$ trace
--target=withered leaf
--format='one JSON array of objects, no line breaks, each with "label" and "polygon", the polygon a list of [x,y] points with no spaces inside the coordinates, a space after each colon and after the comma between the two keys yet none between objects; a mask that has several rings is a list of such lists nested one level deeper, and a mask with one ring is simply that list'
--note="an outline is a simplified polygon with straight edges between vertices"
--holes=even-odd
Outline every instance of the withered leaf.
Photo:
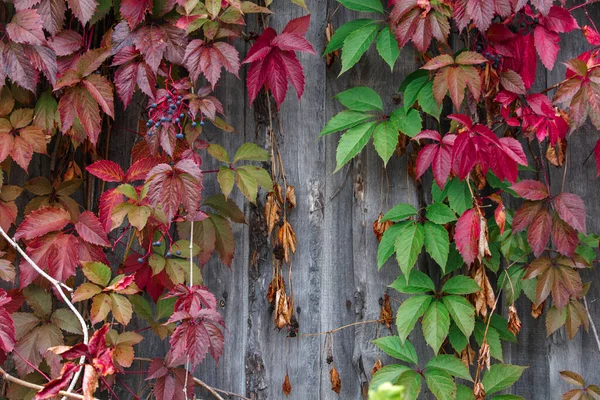
[{"label": "withered leaf", "polygon": [[480,382],[479,382],[475,384],[474,388],[473,393],[475,397],[475,400],[484,400],[485,398],[485,390],[483,384]]},{"label": "withered leaf", "polygon": [[516,335],[520,332],[522,324],[517,312],[517,310],[514,304],[509,307],[508,320],[508,328],[512,333]]},{"label": "withered leaf", "polygon": [[383,216],[381,212],[378,217],[373,223],[373,230],[378,240],[380,243],[383,235],[386,231],[392,224],[393,223],[389,220],[382,222]]},{"label": "withered leaf", "polygon": [[270,236],[275,226],[280,220],[280,214],[281,208],[278,201],[277,202],[275,193],[272,191],[267,194],[265,206],[265,217],[267,224],[268,232],[268,236]]},{"label": "withered leaf", "polygon": [[331,390],[339,394],[341,390],[341,380],[338,372],[335,366],[330,370],[330,372]]},{"label": "withered leaf", "polygon": [[489,371],[491,367],[490,347],[486,340],[481,346],[479,350],[478,363],[479,367],[482,368],[485,366]]},{"label": "withered leaf", "polygon": [[484,174],[481,166],[478,162],[473,170],[471,176],[478,190],[480,190],[484,189],[487,183],[485,174]]},{"label": "withered leaf", "polygon": [[290,208],[296,208],[296,202],[295,187],[287,184],[286,189],[286,202]]},{"label": "withered leaf", "polygon": [[496,298],[492,287],[485,271],[485,265],[478,263],[474,272],[473,279],[483,289],[471,295],[475,304],[476,312],[484,319],[488,314],[488,308],[492,309],[494,306]]},{"label": "withered leaf", "polygon": [[[335,59],[339,57],[339,50],[335,50],[335,51],[327,53],[326,56],[326,63],[327,67],[330,67],[335,61]],[[330,41],[334,33],[334,30],[332,22],[329,22],[326,27],[325,32],[326,43],[329,44]]]},{"label": "withered leaf", "polygon": [[282,389],[287,398],[291,392],[292,390],[292,388],[290,382],[289,376],[287,372],[286,373],[282,387]]},{"label": "withered leaf", "polygon": [[549,142],[546,151],[546,158],[550,164],[556,167],[560,167],[564,164],[567,148],[567,143],[566,139],[559,139],[554,147]]},{"label": "withered leaf", "polygon": [[461,353],[461,360],[467,369],[473,364],[476,355],[475,352],[469,344],[467,342],[467,346],[465,347]]},{"label": "withered leaf", "polygon": [[289,264],[290,260],[290,252],[295,254],[297,241],[295,233],[290,223],[286,220],[283,224],[279,229],[278,234],[278,239],[284,250],[284,256],[285,262]]},{"label": "withered leaf", "polygon": [[390,302],[389,296],[386,291],[381,302],[380,317],[381,324],[385,324],[388,329],[391,329],[391,324],[393,320],[393,313]]},{"label": "withered leaf", "polygon": [[378,356],[378,358],[374,364],[371,371],[371,375],[373,375],[383,367],[382,363],[380,358]]},{"label": "withered leaf", "polygon": [[293,314],[294,304],[293,297],[289,297],[286,292],[284,286],[278,290],[276,294],[275,307],[275,315],[274,319],[276,323],[277,328],[280,329],[290,324]]},{"label": "withered leaf", "polygon": [[543,302],[537,306],[532,301],[531,306],[531,314],[534,319],[537,319],[543,312],[545,301]]}]

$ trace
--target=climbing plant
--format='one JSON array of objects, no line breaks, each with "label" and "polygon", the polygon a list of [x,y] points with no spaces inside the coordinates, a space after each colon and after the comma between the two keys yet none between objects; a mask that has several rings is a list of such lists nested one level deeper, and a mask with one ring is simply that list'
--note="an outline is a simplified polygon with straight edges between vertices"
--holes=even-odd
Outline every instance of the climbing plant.
[{"label": "climbing plant", "polygon": [[[336,154],[336,172],[352,161],[371,140],[385,167],[394,154],[407,156],[408,174],[430,194],[428,204],[397,204],[375,221],[373,227],[379,241],[377,264],[380,269],[393,255],[401,273],[389,286],[405,296],[395,316],[397,334],[374,339],[375,346],[401,363],[374,366],[370,389],[375,399],[382,384],[402,386],[404,399],[416,399],[426,386],[437,399],[520,399],[517,395],[498,394],[516,382],[527,366],[503,364],[503,343],[516,342],[521,326],[516,300],[523,295],[531,301],[534,318],[545,315],[548,336],[564,325],[570,339],[590,324],[585,296],[591,283],[583,281],[580,273],[595,263],[600,236],[587,232],[585,204],[577,194],[563,191],[568,160],[567,139],[576,140],[584,123],[600,128],[600,35],[586,8],[592,1],[582,2],[568,8],[565,1],[539,0],[430,0],[391,0],[387,5],[379,0],[338,0],[347,10],[369,13],[328,30],[328,44],[325,50],[329,65],[339,55],[342,74],[354,67],[371,46],[393,70],[402,51],[407,56],[413,52],[422,65],[397,85],[401,101],[386,104],[374,89],[363,86],[349,88],[334,96],[345,109],[331,118],[319,136],[341,133]],[[590,48],[572,60],[557,60],[563,34],[577,30],[586,37]],[[535,80],[537,68],[552,69],[561,61],[566,67],[565,80],[542,90]],[[420,360],[408,336],[415,338],[418,321],[424,339],[435,355],[429,359]],[[561,191],[550,191],[549,168],[565,169]],[[595,387],[586,392],[584,380],[573,372],[569,381],[593,398]],[[427,274],[417,267],[425,258],[439,267]],[[578,10],[589,19],[581,28],[572,14]],[[382,308],[382,324],[391,312],[387,295]],[[593,151],[600,174],[600,140]]]},{"label": "climbing plant", "polygon": [[[223,353],[226,328],[214,295],[203,284],[201,268],[214,256],[230,268],[236,247],[231,224],[246,224],[245,215],[230,196],[237,189],[250,203],[256,203],[259,187],[269,191],[273,213],[295,206],[294,188],[287,183],[277,148],[268,151],[254,143],[243,143],[231,156],[219,142],[238,127],[228,125],[223,104],[215,92],[224,71],[238,78],[243,64],[248,64],[246,83],[251,103],[260,95],[271,105],[270,94],[279,108],[291,83],[300,99],[304,89],[304,72],[295,52],[316,53],[305,37],[311,17],[306,16],[291,20],[280,34],[267,26],[270,4],[236,0],[5,0],[0,3],[0,278],[6,282],[0,290],[0,374],[9,383],[5,393],[9,399],[65,397],[91,399],[104,390],[116,398],[115,385],[136,399],[151,395],[160,400],[194,398],[194,386],[201,386],[220,399],[216,390],[190,374],[209,355],[217,362]],[[292,226],[285,220],[268,228],[278,232],[274,245],[280,247],[288,264],[296,246]],[[157,354],[152,359],[136,357],[138,346],[145,341],[142,330],[169,341],[167,355]],[[110,142],[118,136],[133,145],[128,166],[110,159]],[[149,384],[134,391],[122,379],[135,360],[147,363],[141,374]],[[140,121],[135,130],[118,129],[112,122],[126,111]],[[276,324],[281,328],[291,323],[293,311],[281,309],[283,319]],[[205,195],[204,185],[212,178],[222,191]],[[203,159],[209,155],[219,166],[215,171],[202,168]],[[259,32],[246,31],[245,26],[251,16]],[[280,167],[265,171],[263,163],[278,160]],[[238,51],[250,43],[245,59]],[[205,130],[222,133],[208,139]],[[297,5],[306,8],[303,0],[294,0]],[[139,318],[132,328],[133,315]]]}]

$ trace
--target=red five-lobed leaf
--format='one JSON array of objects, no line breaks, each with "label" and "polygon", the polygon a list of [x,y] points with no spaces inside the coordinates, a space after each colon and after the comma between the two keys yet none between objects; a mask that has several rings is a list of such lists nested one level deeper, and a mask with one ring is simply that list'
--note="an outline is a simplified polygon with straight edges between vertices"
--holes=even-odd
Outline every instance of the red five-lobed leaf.
[{"label": "red five-lobed leaf", "polygon": [[80,214],[78,222],[75,225],[75,229],[82,239],[91,244],[105,247],[109,247],[110,243],[102,227],[100,220],[90,211],[86,211]]},{"label": "red five-lobed leaf", "polygon": [[548,187],[541,182],[536,180],[523,180],[515,184],[510,188],[520,196],[528,200],[532,200],[532,201],[545,199],[549,197]]},{"label": "red five-lobed leaf", "polygon": [[14,237],[18,240],[23,238],[28,240],[45,235],[47,233],[63,229],[71,220],[69,212],[61,208],[53,207],[43,207],[30,213],[19,226]]},{"label": "red five-lobed leaf", "polygon": [[123,182],[125,178],[125,174],[119,165],[113,161],[109,160],[100,160],[86,167],[86,169],[89,173],[102,180],[106,182]]}]

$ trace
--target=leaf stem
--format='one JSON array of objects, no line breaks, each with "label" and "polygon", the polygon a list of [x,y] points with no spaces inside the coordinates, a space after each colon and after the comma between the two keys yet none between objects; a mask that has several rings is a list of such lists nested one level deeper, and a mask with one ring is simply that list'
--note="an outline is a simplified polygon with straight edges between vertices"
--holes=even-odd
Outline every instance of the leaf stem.
[{"label": "leaf stem", "polygon": [[[25,387],[38,390],[39,391],[45,388],[44,386],[35,384],[18,378],[10,374],[0,367],[0,376],[5,380],[19,385]],[[84,396],[66,391],[60,390],[58,394],[68,398],[76,399],[81,400],[85,400]],[[98,400],[97,398],[93,398],[93,400]]]},{"label": "leaf stem", "polygon": [[348,324],[334,329],[326,332],[308,333],[309,334],[303,333],[299,334],[300,337],[312,337],[322,335],[329,335],[347,328],[359,325],[367,324],[372,323],[383,323],[383,320],[379,319],[374,319],[376,320],[370,320],[360,321]]}]

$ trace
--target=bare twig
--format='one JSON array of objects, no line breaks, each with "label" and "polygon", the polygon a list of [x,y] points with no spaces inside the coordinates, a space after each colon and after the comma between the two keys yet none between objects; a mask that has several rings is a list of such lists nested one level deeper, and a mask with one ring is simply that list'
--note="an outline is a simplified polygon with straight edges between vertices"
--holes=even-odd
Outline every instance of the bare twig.
[{"label": "bare twig", "polygon": [[213,395],[216,399],[220,400],[224,400],[216,391],[216,390],[199,379],[194,377],[194,382],[198,385],[204,388]]},{"label": "bare twig", "polygon": [[585,295],[583,298],[584,304],[588,317],[588,319],[592,328],[593,333],[599,350],[600,350],[600,338],[597,331],[596,327],[592,319],[591,314],[589,310],[588,304]]},{"label": "bare twig", "polygon": [[[16,241],[9,237],[7,233],[0,227],[0,233],[9,244],[14,247],[29,264],[33,268],[42,276],[50,282],[56,289],[68,307],[75,315],[81,326],[83,334],[83,343],[88,345],[89,335],[86,323],[83,317],[76,308],[61,288],[64,288],[70,292],[73,292],[73,289],[50,276],[37,265],[18,244]],[[68,388],[65,392],[66,393],[72,392],[80,376],[82,368],[80,368],[75,374]],[[81,356],[79,361],[79,365],[83,364],[85,360],[85,356]],[[65,400],[68,396],[63,394],[63,400]]]},{"label": "bare twig", "polygon": [[367,324],[372,323],[380,323],[383,321],[380,319],[377,319],[373,320],[368,320],[356,322],[339,327],[329,331],[323,332],[312,333],[304,334],[302,333],[298,335],[301,337],[310,337],[322,335],[329,335],[344,329],[347,328],[359,325]]}]

